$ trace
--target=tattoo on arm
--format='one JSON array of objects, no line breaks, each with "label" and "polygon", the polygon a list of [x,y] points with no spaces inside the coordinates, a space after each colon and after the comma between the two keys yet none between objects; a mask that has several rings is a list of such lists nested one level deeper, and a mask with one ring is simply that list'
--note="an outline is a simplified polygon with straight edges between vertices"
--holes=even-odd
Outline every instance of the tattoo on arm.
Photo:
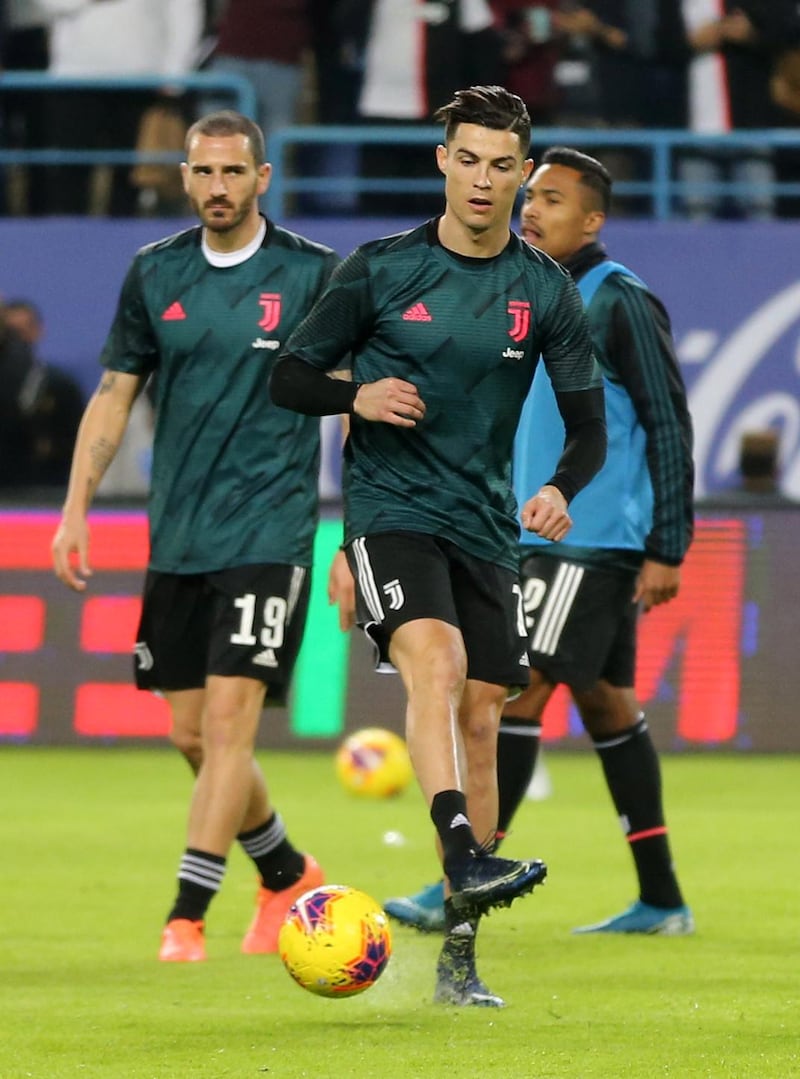
[{"label": "tattoo on arm", "polygon": [[102,377],[97,391],[98,395],[102,395],[111,392],[114,387],[116,380],[116,372],[106,372]]},{"label": "tattoo on arm", "polygon": [[99,483],[112,460],[117,448],[116,444],[100,436],[90,447],[90,455],[95,475],[89,479],[90,488],[94,489]]}]

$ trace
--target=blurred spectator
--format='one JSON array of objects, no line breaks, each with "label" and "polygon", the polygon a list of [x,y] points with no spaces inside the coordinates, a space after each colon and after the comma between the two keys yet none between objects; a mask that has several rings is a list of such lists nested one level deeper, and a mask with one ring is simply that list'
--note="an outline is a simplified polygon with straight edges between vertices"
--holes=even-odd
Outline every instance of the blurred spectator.
[{"label": "blurred spectator", "polygon": [[553,125],[561,96],[555,80],[555,69],[561,54],[562,35],[558,18],[561,0],[542,0],[538,3],[532,3],[528,0],[490,0],[502,41],[502,57],[505,67],[504,86],[524,99],[535,127]]},{"label": "blurred spectator", "polygon": [[681,10],[676,0],[586,0],[581,4],[565,2],[554,20],[562,31],[588,40],[591,45],[591,84],[597,95],[594,104],[595,118],[605,126],[652,127],[682,127],[686,121],[685,72],[689,56]]},{"label": "blurred spectator", "polygon": [[[429,122],[438,107],[452,98],[455,91],[465,85],[503,83],[501,41],[488,0],[457,0],[453,3],[418,3],[414,0],[349,0],[350,21],[361,20],[365,44],[363,81],[358,106],[360,119],[371,124],[391,125]],[[364,174],[372,179],[402,176],[406,181],[435,179],[435,159],[427,142],[423,145],[364,144]],[[433,195],[368,195],[362,199],[362,209],[393,214],[430,213],[441,204],[440,189]]]},{"label": "blurred spectator", "polygon": [[[10,340],[5,353],[0,343],[0,377],[10,390],[0,401],[0,460],[3,473],[0,486],[64,487],[68,480],[71,459],[78,428],[85,406],[85,397],[77,381],[59,368],[41,362],[37,350],[46,330],[39,309],[28,299],[12,299],[0,306],[0,332],[6,327]],[[133,406],[129,422],[114,460],[105,473],[98,491],[98,497],[127,497],[145,495],[149,486],[154,416],[152,388],[149,382]],[[8,454],[9,475],[18,477],[9,483],[5,466]],[[14,448],[9,450],[5,437],[13,438]]]},{"label": "blurred spectator", "polygon": [[778,55],[772,72],[770,85],[773,102],[786,112],[787,118],[796,123],[800,121],[800,45],[794,45]]},{"label": "blurred spectator", "polygon": [[5,325],[10,328],[35,351],[44,335],[44,325],[40,311],[33,302],[20,299],[15,299],[4,302],[0,301]]},{"label": "blurred spectator", "polygon": [[3,389],[0,399],[0,489],[4,489],[24,486],[29,482],[30,460],[30,445],[28,417],[31,394],[27,389],[35,363],[31,347],[12,331],[6,320],[4,306],[0,300],[0,379]]},{"label": "blurred spectator", "polygon": [[[46,71],[49,63],[48,38],[45,15],[37,0],[6,0],[5,19],[5,31],[0,48],[0,67],[9,71]],[[0,96],[4,146],[28,150],[40,148],[44,145],[44,94],[40,91],[10,91]],[[42,167],[9,167],[6,175],[5,204],[8,212],[16,215],[41,213],[44,207],[44,173]]]},{"label": "blurred spectator", "polygon": [[39,360],[36,351],[44,330],[40,314],[35,305],[26,300],[11,300],[0,306],[0,379],[4,388],[0,400],[0,488],[63,486],[68,479],[72,450],[85,403],[78,383],[68,374]]},{"label": "blurred spectator", "polygon": [[[783,44],[777,52],[771,74],[770,85],[772,99],[777,108],[782,124],[789,127],[800,127],[800,3],[790,14],[781,34]],[[796,182],[800,174],[800,146],[780,148],[775,154],[777,175],[780,182]],[[800,195],[790,195],[781,200],[781,216],[800,217]]]},{"label": "blurred spectator", "polygon": [[478,83],[485,84],[502,82],[500,39],[494,28],[494,19],[488,0],[462,0],[456,3],[420,4],[412,0],[353,0],[352,5],[369,21],[366,39],[364,79],[359,104],[360,116],[372,122],[399,121],[403,122],[428,121],[439,106],[450,99],[458,88]]},{"label": "blurred spectator", "polygon": [[[354,125],[358,120],[357,104],[362,81],[366,23],[353,8],[350,0],[310,0],[310,15],[312,30],[313,65],[316,79],[316,122],[320,124]],[[302,173],[336,177],[358,177],[361,170],[360,143],[331,142],[323,145],[314,144],[300,148],[299,162]],[[346,191],[304,195],[300,204],[313,212],[350,214],[358,210],[358,198],[355,188]]]},{"label": "blurred spectator", "polygon": [[[561,123],[610,128],[684,128],[687,122],[687,70],[690,54],[679,0],[586,0],[582,3],[563,0],[560,11],[554,14],[553,23],[568,36],[555,74],[562,91]],[[621,181],[649,179],[652,168],[651,153],[600,147],[595,153]],[[641,198],[615,197],[616,212],[623,213],[643,208]]]},{"label": "blurred spectator", "polygon": [[[203,0],[37,0],[50,21],[50,73],[55,76],[106,77],[110,80],[140,76],[163,76],[166,91],[171,78],[189,73],[196,62],[203,24]],[[143,112],[158,97],[152,91],[107,90],[61,91],[47,95],[48,145],[62,149],[134,149]],[[47,169],[49,213],[131,215],[138,211],[138,190],[130,183],[130,166],[101,167],[65,165]]]},{"label": "blurred spectator", "polygon": [[724,501],[734,500],[755,505],[797,505],[794,501],[783,494],[780,488],[780,436],[775,430],[768,428],[743,432],[740,439],[738,464],[739,476],[739,487],[725,494]]},{"label": "blurred spectator", "polygon": [[[776,127],[782,118],[771,96],[770,82],[777,55],[785,47],[787,27],[797,18],[796,0],[681,0],[693,55],[689,71],[690,127],[693,132],[713,135],[732,131]],[[726,178],[751,185],[752,193],[734,195],[732,207],[715,194],[699,189],[686,195],[687,214],[696,221],[736,211],[738,215],[767,220],[774,215],[774,198],[768,187],[776,180],[771,150],[756,147],[725,152],[710,151],[686,156],[681,165],[681,179],[695,185],[712,184]]]},{"label": "blurred spectator", "polygon": [[[188,213],[188,201],[185,193],[179,164],[162,164],[152,161],[141,161],[131,169],[129,175],[130,183],[138,190],[137,203],[139,214],[146,215],[179,216]],[[139,120],[135,148],[142,156],[167,153],[178,155],[178,162],[183,158],[186,132],[188,124],[182,105],[174,99],[165,97],[144,108]]]},{"label": "blurred spectator", "polygon": [[311,44],[310,0],[227,0],[222,9],[219,21],[217,45],[209,67],[212,72],[242,76],[252,84],[257,100],[257,121],[264,132],[269,147],[269,131],[296,123],[303,80],[305,55]]},{"label": "blurred spectator", "polygon": [[740,444],[739,466],[742,488],[750,493],[776,493],[778,485],[779,438],[776,432],[769,430],[742,433]]},{"label": "blurred spectator", "polygon": [[317,86],[317,122],[324,124],[352,124],[358,119],[358,105],[363,73],[364,52],[368,26],[359,2],[351,0],[310,0],[310,14],[312,26],[312,43]]}]

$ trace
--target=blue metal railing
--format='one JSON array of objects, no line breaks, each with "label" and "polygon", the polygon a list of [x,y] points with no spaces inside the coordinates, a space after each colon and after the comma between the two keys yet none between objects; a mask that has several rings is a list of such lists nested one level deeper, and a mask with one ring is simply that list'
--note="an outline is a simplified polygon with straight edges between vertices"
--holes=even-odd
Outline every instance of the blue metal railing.
[{"label": "blue metal railing", "polygon": [[[641,196],[649,200],[652,216],[663,221],[677,214],[681,200],[691,194],[697,197],[737,196],[784,197],[800,195],[800,182],[776,182],[757,186],[735,181],[692,183],[678,179],[677,158],[682,154],[716,151],[770,152],[777,149],[800,149],[800,129],[757,130],[714,136],[693,134],[683,130],[621,130],[556,127],[534,129],[533,144],[534,155],[551,145],[568,145],[590,152],[605,148],[636,151],[649,157],[649,179],[616,181],[613,188],[618,196]],[[442,138],[441,128],[412,126],[292,126],[270,133],[270,155],[274,172],[266,201],[269,214],[279,217],[286,214],[290,197],[301,194],[356,196],[361,193],[442,193],[441,178],[433,176],[433,151],[431,155],[432,173],[431,180],[402,178],[370,179],[353,174],[336,176],[293,174],[290,156],[299,145],[356,146],[371,144],[435,146]]]},{"label": "blue metal railing", "polygon": [[[442,183],[433,166],[433,148],[442,138],[440,126],[289,126],[269,133],[269,152],[273,167],[272,181],[266,197],[266,210],[277,219],[290,213],[295,195],[356,197],[368,193],[441,195]],[[757,185],[727,180],[695,184],[680,178],[678,162],[681,155],[706,152],[734,153],[745,151],[768,154],[776,150],[796,150],[800,161],[800,129],[756,130],[716,136],[696,135],[683,130],[620,130],[556,127],[534,129],[533,156],[552,144],[568,145],[591,152],[609,149],[634,152],[647,162],[649,174],[645,179],[615,181],[614,190],[619,197],[636,197],[649,203],[650,214],[661,221],[680,214],[687,197],[731,197],[773,199],[800,195],[800,179]],[[243,77],[207,72],[175,77],[78,78],[54,77],[42,73],[9,71],[0,74],[0,97],[9,92],[160,90],[166,85],[213,99],[222,92],[232,97],[231,105],[252,118],[256,113],[256,97],[251,84]],[[102,150],[28,149],[0,146],[0,165],[174,164],[181,159],[180,153],[138,152],[130,147]],[[412,179],[401,176],[379,179],[360,176],[358,168],[358,150],[362,145],[423,145],[431,148],[431,179]],[[307,145],[330,149],[352,147],[352,160],[343,172],[341,160],[325,175],[298,170],[292,156],[297,148]],[[304,158],[303,170],[310,166]],[[319,156],[325,166],[325,154]]]},{"label": "blue metal railing", "polygon": [[[141,76],[112,79],[107,77],[56,77],[34,72],[7,71],[0,74],[0,99],[4,93],[35,92],[46,93],[95,90],[99,93],[114,91],[171,90],[195,93],[213,99],[223,94],[231,99],[231,107],[251,117],[256,116],[256,97],[251,83],[241,76],[208,72],[166,78],[162,76]],[[0,165],[26,165],[173,164],[183,159],[181,153],[139,152],[129,147],[98,150],[29,149],[0,146]]]}]

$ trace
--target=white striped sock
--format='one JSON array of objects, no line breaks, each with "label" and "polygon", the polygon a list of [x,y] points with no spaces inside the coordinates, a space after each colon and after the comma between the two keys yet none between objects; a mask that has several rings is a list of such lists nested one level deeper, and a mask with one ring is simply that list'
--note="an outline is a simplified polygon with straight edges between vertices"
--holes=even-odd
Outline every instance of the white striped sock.
[{"label": "white striped sock", "polygon": [[280,815],[276,813],[270,822],[250,835],[245,839],[239,838],[239,842],[247,854],[254,860],[274,850],[286,837],[286,831],[284,823]]},{"label": "white striped sock", "polygon": [[187,851],[182,857],[178,874],[178,879],[183,880],[214,892],[219,891],[226,869],[226,861],[211,860],[195,852],[191,853]]}]

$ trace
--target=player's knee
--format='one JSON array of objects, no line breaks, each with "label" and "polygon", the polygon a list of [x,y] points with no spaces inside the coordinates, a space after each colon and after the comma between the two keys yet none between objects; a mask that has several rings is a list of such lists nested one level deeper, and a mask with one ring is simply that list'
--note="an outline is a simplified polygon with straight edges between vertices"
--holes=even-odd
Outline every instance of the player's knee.
[{"label": "player's knee", "polygon": [[505,688],[485,683],[469,682],[464,696],[460,713],[460,726],[464,739],[476,746],[491,746],[493,751],[497,740],[500,714],[506,697]]},{"label": "player's knee", "polygon": [[431,668],[435,677],[456,689],[459,694],[463,694],[467,676],[467,657],[463,642],[460,637],[451,636],[446,639],[431,657]]},{"label": "player's knee", "polygon": [[417,640],[407,635],[397,642],[399,646],[395,661],[411,693],[421,693],[460,701],[466,683],[467,671],[467,661],[463,643],[455,634],[433,632]]},{"label": "player's knee", "polygon": [[623,688],[613,687],[601,681],[589,690],[573,693],[584,726],[588,734],[594,738],[601,738],[620,733],[634,726],[638,720],[638,706],[632,691]]},{"label": "player's knee", "polygon": [[503,716],[518,722],[525,722],[533,724],[539,723],[545,707],[553,693],[555,685],[542,677],[536,671],[536,676],[531,679],[531,683],[517,695],[505,702],[503,706]]},{"label": "player's knee", "polygon": [[241,678],[220,678],[210,679],[206,693],[202,721],[202,738],[204,755],[239,751],[248,748],[252,749],[264,702],[265,686],[253,680]]},{"label": "player's knee", "polygon": [[191,730],[173,726],[169,736],[172,743],[186,760],[196,774],[202,764],[203,754],[202,742],[199,731]]}]

